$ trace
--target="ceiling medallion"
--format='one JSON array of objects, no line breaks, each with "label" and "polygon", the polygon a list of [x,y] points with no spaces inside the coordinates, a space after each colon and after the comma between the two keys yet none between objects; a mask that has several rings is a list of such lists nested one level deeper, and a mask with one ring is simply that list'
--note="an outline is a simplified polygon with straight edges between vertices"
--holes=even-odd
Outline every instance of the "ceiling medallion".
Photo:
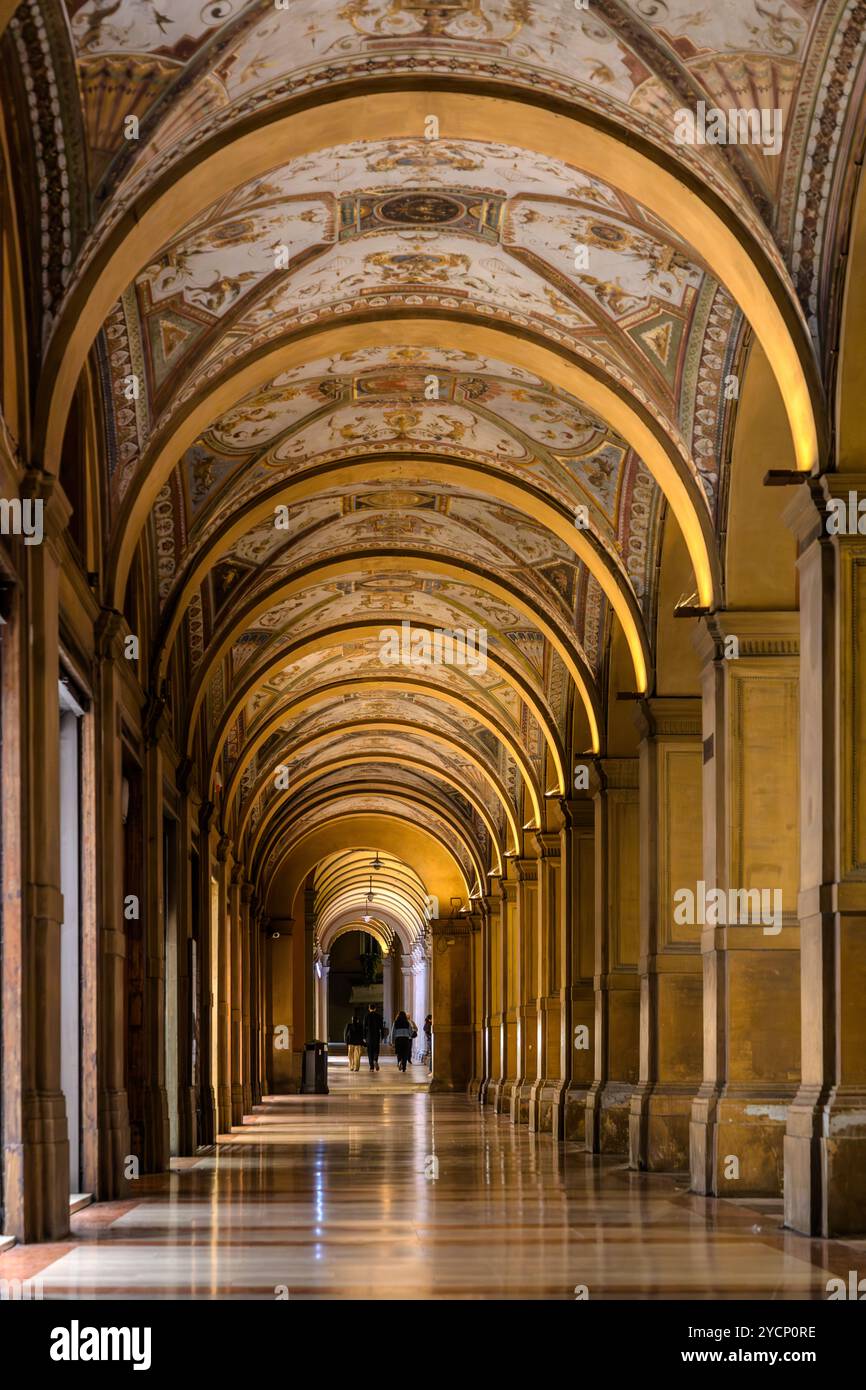
[{"label": "ceiling medallion", "polygon": [[380,203],[376,209],[376,216],[378,220],[404,225],[433,224],[446,224],[457,220],[464,212],[462,205],[455,200],[432,193],[416,193],[391,197]]}]

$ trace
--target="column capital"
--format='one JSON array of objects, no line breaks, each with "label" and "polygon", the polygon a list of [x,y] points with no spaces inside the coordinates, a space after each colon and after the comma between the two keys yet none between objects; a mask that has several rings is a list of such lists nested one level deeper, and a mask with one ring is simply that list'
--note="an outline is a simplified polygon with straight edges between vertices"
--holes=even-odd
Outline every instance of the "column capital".
[{"label": "column capital", "polygon": [[635,710],[635,722],[642,739],[667,736],[700,737],[702,730],[702,706],[700,697],[659,697],[641,698]]},{"label": "column capital", "polygon": [[693,639],[695,647],[703,666],[726,660],[726,645],[731,637],[737,639],[738,659],[799,656],[800,614],[796,611],[749,611],[723,610],[699,619]]},{"label": "column capital", "polygon": [[98,614],[94,628],[95,654],[98,660],[120,659],[122,655],[120,647],[120,636],[125,624],[125,619],[122,613],[115,609],[103,607]]},{"label": "column capital", "polygon": [[56,475],[45,473],[41,468],[29,468],[23,473],[20,484],[20,493],[22,500],[31,500],[35,502],[42,502],[44,539],[55,541],[67,527],[72,514],[72,507]]},{"label": "column capital", "polygon": [[228,858],[231,845],[231,838],[227,835],[223,834],[219,836],[216,847],[216,854],[217,860],[221,863],[226,863]]},{"label": "column capital", "polygon": [[535,831],[534,835],[539,859],[557,858],[561,852],[560,831]]},{"label": "column capital", "polygon": [[561,798],[560,805],[565,823],[564,830],[574,830],[580,828],[587,828],[592,829],[594,825],[595,811],[593,796],[589,795],[583,798]]},{"label": "column capital", "polygon": [[604,785],[599,789],[603,791],[618,790],[637,790],[639,785],[639,759],[635,757],[606,757],[599,760],[604,779]]},{"label": "column capital", "polygon": [[[809,477],[806,484],[798,487],[795,494],[782,513],[782,519],[795,536],[799,555],[815,541],[855,541],[866,537],[866,529],[860,530],[859,501],[866,501],[866,473],[854,472],[827,473],[817,478]],[[827,524],[831,514],[839,511],[840,502],[842,515],[850,523],[844,528],[840,527],[835,533],[828,533]],[[854,497],[854,506],[849,516],[849,506],[852,493]]]}]

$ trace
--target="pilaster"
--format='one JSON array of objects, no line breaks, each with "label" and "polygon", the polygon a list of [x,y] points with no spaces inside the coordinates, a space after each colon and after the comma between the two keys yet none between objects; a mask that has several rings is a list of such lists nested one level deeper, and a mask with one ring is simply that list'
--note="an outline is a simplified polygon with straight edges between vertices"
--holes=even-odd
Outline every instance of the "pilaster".
[{"label": "pilaster", "polygon": [[69,506],[51,479],[35,471],[25,476],[21,494],[43,501],[43,543],[21,547],[24,578],[20,616],[15,628],[19,643],[15,658],[21,669],[20,763],[22,795],[19,809],[22,895],[20,913],[10,913],[9,936],[4,941],[4,996],[3,1045],[13,1060],[20,1059],[20,1090],[4,1097],[5,1198],[7,1231],[25,1242],[58,1239],[69,1230],[69,1150],[65,1102],[60,1085],[61,950],[63,907],[60,885],[59,730],[59,536],[68,521]]},{"label": "pilaster", "polygon": [[448,920],[436,919],[431,923],[432,945],[432,1011],[435,1033],[434,1066],[430,1089],[434,1091],[466,1091],[472,1074],[472,970],[473,938],[480,930],[480,921],[474,914],[462,914]]},{"label": "pilaster", "polygon": [[514,961],[516,1048],[516,1072],[508,1093],[509,1109],[512,1123],[528,1123],[530,1094],[537,1075],[537,1016],[538,863],[533,854],[516,860],[517,880],[517,908],[515,920]]},{"label": "pilaster", "polygon": [[561,879],[562,870],[561,837],[557,830],[536,832],[538,888],[537,899],[537,928],[536,1075],[530,1090],[528,1121],[531,1130],[558,1133],[560,1125],[559,1098],[561,1094],[563,1077],[561,1039],[562,1010],[561,993],[561,966],[562,944],[560,925],[562,906]]},{"label": "pilaster", "polygon": [[702,1082],[702,969],[699,926],[676,923],[674,913],[675,894],[683,887],[692,891],[702,874],[701,790],[702,786],[701,701],[696,698],[655,698],[642,701],[638,710],[640,790],[640,1078],[631,1100],[629,1167],[661,1171],[689,1171],[689,1128],[692,1102]]},{"label": "pilaster", "polygon": [[628,1152],[629,1103],[639,1072],[639,807],[637,758],[609,758],[601,761],[602,783],[595,796],[595,1033],[594,1079],[586,1098],[586,1146],[592,1152]]},{"label": "pilaster", "polygon": [[866,674],[866,537],[849,527],[849,533],[828,534],[826,522],[831,501],[848,511],[850,492],[856,501],[866,495],[866,474],[841,473],[799,490],[785,517],[797,537],[800,586],[800,637],[802,660],[800,689],[801,849],[798,909],[802,958],[802,1080],[788,1111],[784,1145],[785,1222],[794,1229],[814,1236],[841,1237],[866,1232],[866,924]]},{"label": "pilaster", "polygon": [[[692,1190],[718,1196],[781,1196],[783,1140],[786,1110],[797,1089],[800,1064],[800,985],[799,934],[796,909],[799,866],[798,679],[798,615],[790,612],[724,612],[702,620],[694,640],[702,663],[703,765],[703,894],[712,892],[718,904],[705,911],[695,896],[703,962],[704,1079],[693,1103],[690,1130],[690,1161]],[[771,920],[776,905],[780,908],[778,922]]]},{"label": "pilaster", "polygon": [[[556,1132],[565,1140],[586,1143],[586,1098],[594,1078],[595,1016],[594,962],[595,956],[595,806],[592,797],[563,800],[560,804],[563,815],[560,888],[561,904],[559,924],[561,945],[561,983],[560,988],[562,1021],[560,1037],[562,1089],[556,1101],[560,1117]],[[597,770],[591,763],[590,792],[597,790]]]}]

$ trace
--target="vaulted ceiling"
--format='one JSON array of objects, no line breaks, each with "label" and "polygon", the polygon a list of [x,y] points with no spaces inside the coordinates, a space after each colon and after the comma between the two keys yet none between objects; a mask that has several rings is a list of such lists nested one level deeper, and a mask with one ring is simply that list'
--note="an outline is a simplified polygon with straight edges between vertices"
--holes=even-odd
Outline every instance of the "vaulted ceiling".
[{"label": "vaulted ceiling", "polygon": [[[133,569],[151,618],[144,680],[168,700],[178,747],[197,764],[200,789],[267,873],[320,821],[369,813],[408,818],[450,847],[471,889],[519,848],[523,827],[543,825],[545,796],[566,793],[574,753],[604,750],[614,644],[628,652],[630,690],[652,689],[661,549],[666,526],[679,528],[691,568],[691,601],[705,608],[723,602],[726,480],[741,364],[753,339],[763,345],[782,394],[796,467],[813,468],[827,440],[816,307],[832,299],[834,227],[826,194],[853,139],[863,18],[846,0],[737,0],[697,8],[693,0],[448,0],[256,1],[66,0],[65,10],[25,0],[5,37],[20,61],[22,112],[33,72],[53,77],[58,127],[30,130],[43,167],[62,144],[54,197],[42,189],[40,456],[55,469],[77,377],[88,359],[101,386],[103,547],[107,604],[122,608]],[[780,145],[679,143],[681,112],[700,103],[778,112]],[[485,632],[487,661],[382,665],[382,633],[406,622],[414,629]]]}]

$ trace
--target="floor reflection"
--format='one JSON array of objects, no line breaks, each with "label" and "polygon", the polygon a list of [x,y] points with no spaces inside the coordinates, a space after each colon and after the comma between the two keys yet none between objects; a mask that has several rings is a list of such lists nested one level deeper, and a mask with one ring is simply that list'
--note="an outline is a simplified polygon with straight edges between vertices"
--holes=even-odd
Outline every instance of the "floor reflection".
[{"label": "floor reflection", "polygon": [[41,1278],[44,1298],[154,1297],[301,1298],[574,1298],[585,1289],[590,1298],[825,1298],[827,1279],[855,1267],[857,1251],[840,1243],[813,1241],[782,1231],[781,1202],[706,1201],[689,1193],[685,1177],[631,1173],[621,1158],[599,1158],[519,1128],[460,1097],[429,1095],[422,1067],[401,1075],[387,1058],[378,1074],[349,1074],[343,1060],[333,1061],[329,1096],[269,1098],[246,1122],[197,1159],[176,1160],[171,1174],[131,1182],[128,1200],[91,1207],[73,1217],[73,1235],[61,1245],[21,1247],[0,1258],[0,1277]]}]

